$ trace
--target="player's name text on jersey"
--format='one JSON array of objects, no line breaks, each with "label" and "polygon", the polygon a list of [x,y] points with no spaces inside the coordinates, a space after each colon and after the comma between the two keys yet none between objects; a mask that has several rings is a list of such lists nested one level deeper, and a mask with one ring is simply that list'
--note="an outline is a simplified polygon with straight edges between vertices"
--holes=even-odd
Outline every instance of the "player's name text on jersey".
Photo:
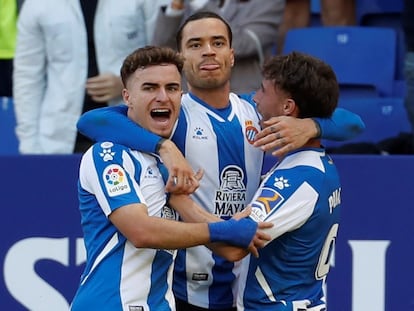
[{"label": "player's name text on jersey", "polygon": [[341,202],[341,188],[337,189],[329,196],[329,203],[330,213],[332,213],[334,208],[338,206]]}]

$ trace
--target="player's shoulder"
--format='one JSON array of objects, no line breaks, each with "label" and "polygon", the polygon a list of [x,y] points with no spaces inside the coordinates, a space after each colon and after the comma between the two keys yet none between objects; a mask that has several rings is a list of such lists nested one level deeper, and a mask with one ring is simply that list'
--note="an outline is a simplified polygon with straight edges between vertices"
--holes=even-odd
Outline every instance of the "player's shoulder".
[{"label": "player's shoulder", "polygon": [[253,99],[255,92],[251,92],[251,93],[238,94],[234,93],[230,93],[230,100],[239,102],[241,103],[250,105],[254,107],[255,105],[255,103]]},{"label": "player's shoulder", "polygon": [[324,153],[322,149],[316,148],[311,148],[307,149],[305,148],[303,149],[297,150],[286,156],[279,164],[274,172],[275,175],[283,175],[291,179],[295,179],[299,182],[304,181],[315,178],[321,178],[325,173],[325,168],[323,160]]},{"label": "player's shoulder", "polygon": [[85,153],[84,157],[89,157],[93,158],[95,162],[107,162],[122,161],[124,154],[130,152],[130,148],[123,145],[108,141],[102,142],[97,142]]},{"label": "player's shoulder", "polygon": [[256,104],[253,99],[254,93],[245,94],[239,95],[234,93],[230,93],[230,101],[232,105],[233,109],[237,114],[245,116],[248,116],[254,119],[258,119],[260,117],[259,116],[256,109]]}]

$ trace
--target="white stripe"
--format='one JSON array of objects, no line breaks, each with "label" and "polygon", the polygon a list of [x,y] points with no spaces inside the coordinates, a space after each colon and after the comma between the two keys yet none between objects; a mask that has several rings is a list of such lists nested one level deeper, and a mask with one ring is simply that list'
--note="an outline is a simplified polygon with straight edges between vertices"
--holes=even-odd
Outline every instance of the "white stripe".
[{"label": "white stripe", "polygon": [[118,237],[116,232],[106,245],[105,247],[96,259],[90,271],[86,277],[84,279],[81,284],[82,285],[85,283],[89,276],[94,270],[96,267],[109,252],[115,247],[118,242]]},{"label": "white stripe", "polygon": [[326,306],[324,305],[318,305],[320,306],[316,306],[311,308],[306,309],[309,311],[322,311],[326,310]]},{"label": "white stripe", "polygon": [[255,275],[260,285],[266,294],[269,300],[273,302],[276,302],[276,300],[271,289],[269,285],[265,279],[264,276],[259,267],[256,270]]},{"label": "white stripe", "polygon": [[310,300],[299,300],[297,301],[292,301],[293,307],[294,309],[292,310],[296,311],[300,311],[304,310],[309,311],[322,311],[326,310],[326,305],[324,304],[312,307],[306,307],[311,303]]}]

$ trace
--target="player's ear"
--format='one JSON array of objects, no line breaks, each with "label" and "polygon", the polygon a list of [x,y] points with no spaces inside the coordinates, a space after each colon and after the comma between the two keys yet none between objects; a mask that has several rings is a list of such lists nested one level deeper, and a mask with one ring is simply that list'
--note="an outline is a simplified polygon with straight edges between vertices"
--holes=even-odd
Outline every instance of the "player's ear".
[{"label": "player's ear", "polygon": [[290,98],[287,98],[284,102],[283,107],[284,115],[289,116],[295,116],[295,115],[297,108],[296,104],[294,100]]},{"label": "player's ear", "polygon": [[231,67],[233,67],[235,62],[235,55],[234,50],[235,49],[231,48]]},{"label": "player's ear", "polygon": [[131,107],[132,104],[130,102],[130,96],[129,92],[125,87],[122,91],[122,95],[124,103],[129,107]]}]

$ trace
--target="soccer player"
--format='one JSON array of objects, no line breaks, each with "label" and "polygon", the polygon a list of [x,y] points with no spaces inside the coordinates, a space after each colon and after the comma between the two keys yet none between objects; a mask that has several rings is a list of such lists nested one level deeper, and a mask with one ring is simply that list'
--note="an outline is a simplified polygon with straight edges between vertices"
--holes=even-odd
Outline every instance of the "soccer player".
[{"label": "soccer player", "polygon": [[[178,185],[185,185],[185,180],[192,177],[193,170],[188,175],[177,168],[178,155],[172,151],[171,139],[184,154],[188,161],[194,169],[205,168],[205,175],[192,198],[207,211],[224,219],[228,219],[235,213],[243,209],[251,200],[259,185],[264,154],[262,150],[254,146],[255,136],[260,130],[260,119],[251,98],[239,96],[230,92],[230,81],[231,69],[234,63],[234,52],[231,47],[232,35],[230,27],[219,15],[208,12],[200,12],[189,17],[182,26],[177,35],[177,45],[185,59],[183,71],[188,83],[189,93],[182,96],[182,107],[178,121],[170,140],[161,140],[158,136],[145,132],[125,117],[126,107],[120,106],[95,110],[83,115],[77,125],[81,132],[97,141],[109,139],[136,149],[140,148],[147,152],[159,152],[172,175],[177,176]],[[239,265],[218,256],[202,245],[179,250],[175,263],[173,291],[177,300],[177,310],[235,310],[236,296],[236,280],[239,273]],[[271,133],[264,138],[264,148],[277,147],[280,141],[289,143],[285,148],[294,148],[298,139],[306,141],[318,134],[316,123],[310,119],[291,119],[296,122],[291,134],[296,140]],[[338,133],[336,137],[343,140],[356,132],[349,133],[348,128],[358,131],[362,128],[359,117],[343,110],[337,120],[321,122],[322,134],[327,135]],[[285,129],[284,121],[273,125],[279,132]]]},{"label": "soccer player", "polygon": [[[310,139],[302,148],[286,155],[268,173],[257,191],[251,204],[253,209],[250,217],[258,221],[269,221],[275,225],[267,231],[273,238],[264,248],[260,249],[258,258],[248,257],[242,260],[242,272],[238,300],[238,310],[252,310],[293,311],[303,310],[322,311],[326,310],[323,284],[329,271],[329,258],[335,243],[338,230],[341,205],[341,186],[336,168],[332,160],[321,146],[319,139]],[[265,63],[263,71],[264,77],[261,88],[255,95],[254,99],[264,120],[274,116],[285,115],[300,118],[310,117],[327,118],[332,114],[338,102],[339,88],[335,75],[330,66],[319,60],[307,55],[294,52],[284,56],[277,56]]]},{"label": "soccer player", "polygon": [[[165,185],[162,176],[162,165],[158,157],[133,150],[127,147],[107,141],[94,144],[85,154],[81,161],[79,175],[79,194],[81,219],[87,255],[87,263],[71,307],[72,311],[99,310],[103,311],[160,310],[176,310],[171,287],[171,273],[174,254],[173,249],[184,248],[214,242],[224,242],[244,248],[240,249],[233,248],[229,258],[239,259],[246,255],[247,248],[256,253],[256,246],[261,246],[261,234],[256,232],[257,224],[249,219],[223,221],[219,220],[209,223],[187,223],[176,221],[176,214],[166,203]],[[168,48],[148,47],[135,51],[125,59],[121,71],[122,80],[125,87],[122,92],[124,100],[128,108],[127,117],[145,128],[163,137],[167,137],[171,134],[180,110],[182,58],[173,50]],[[249,213],[242,213],[238,216],[247,216]]]}]

